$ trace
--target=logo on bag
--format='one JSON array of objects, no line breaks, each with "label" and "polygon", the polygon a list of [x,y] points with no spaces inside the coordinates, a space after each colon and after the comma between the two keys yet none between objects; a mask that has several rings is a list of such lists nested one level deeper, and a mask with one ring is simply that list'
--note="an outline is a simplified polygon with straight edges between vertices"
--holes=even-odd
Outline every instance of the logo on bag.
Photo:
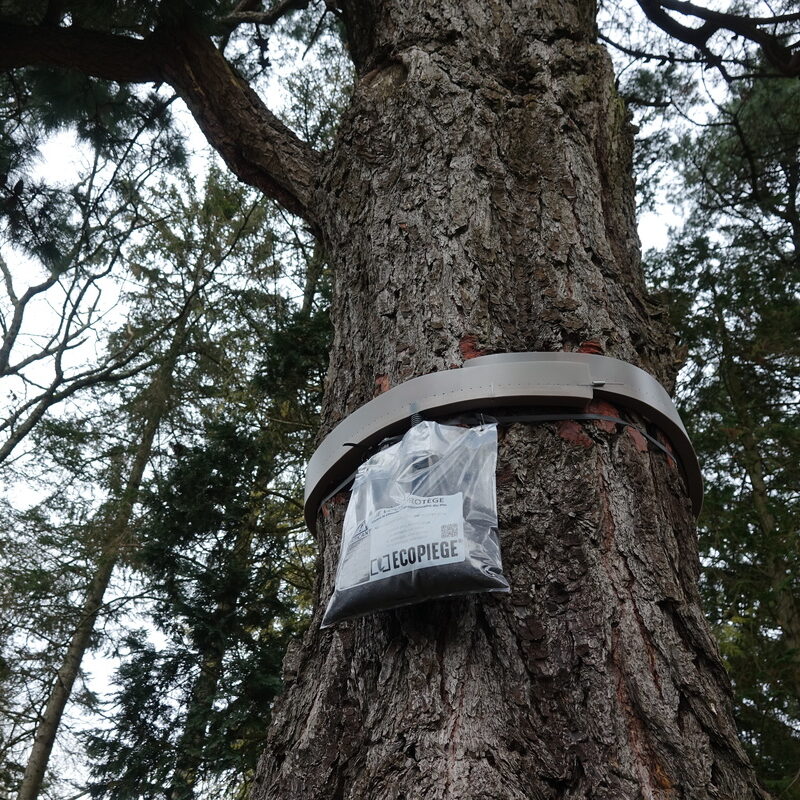
[{"label": "logo on bag", "polygon": [[370,576],[378,576],[382,573],[397,572],[403,568],[416,566],[420,567],[428,566],[437,561],[456,561],[462,558],[460,541],[444,541],[418,545],[414,547],[401,548],[372,559],[370,566]]}]

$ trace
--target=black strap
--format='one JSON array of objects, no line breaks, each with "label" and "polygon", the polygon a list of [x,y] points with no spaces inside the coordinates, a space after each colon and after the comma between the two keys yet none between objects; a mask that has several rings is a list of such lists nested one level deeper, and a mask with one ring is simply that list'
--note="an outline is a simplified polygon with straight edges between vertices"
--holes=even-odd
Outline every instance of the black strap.
[{"label": "black strap", "polygon": [[[495,412],[490,415],[485,415],[479,412],[448,419],[451,424],[457,420],[460,424],[476,426],[488,423],[495,423],[505,425],[516,423],[535,423],[555,421],[589,421],[596,420],[613,422],[634,429],[678,465],[678,462],[672,452],[654,437],[635,424],[620,418],[606,415],[587,413],[565,413],[531,414],[522,412],[504,414]],[[402,437],[395,436],[384,440],[378,445],[371,448],[366,448],[359,444],[353,443],[346,443],[346,445],[363,448],[365,452],[365,460],[375,452],[387,445],[396,443]],[[347,487],[355,478],[357,470],[340,483],[320,501],[320,507],[332,497]]]},{"label": "black strap", "polygon": [[533,422],[561,421],[574,420],[598,420],[611,422],[632,428],[654,445],[677,464],[677,460],[671,451],[654,437],[635,424],[617,417],[598,414],[577,414],[573,413],[553,414],[493,414],[494,418],[501,424],[510,424],[516,422],[522,422],[526,423]]}]

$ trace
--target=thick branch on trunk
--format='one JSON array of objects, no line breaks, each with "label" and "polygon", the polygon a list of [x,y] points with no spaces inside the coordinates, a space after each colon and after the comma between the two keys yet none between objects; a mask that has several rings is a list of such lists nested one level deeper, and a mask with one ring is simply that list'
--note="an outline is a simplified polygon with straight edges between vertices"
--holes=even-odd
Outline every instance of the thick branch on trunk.
[{"label": "thick branch on trunk", "polygon": [[[765,30],[760,26],[773,26],[780,23],[796,22],[800,17],[797,13],[765,18],[750,17],[708,9],[683,0],[637,0],[645,15],[655,24],[671,36],[697,48],[712,64],[721,68],[721,58],[710,50],[708,44],[711,37],[720,31],[728,31],[758,44],[768,62],[781,73],[790,77],[800,75],[800,54],[783,44],[780,37]],[[695,28],[680,23],[666,12],[665,8],[702,20],[702,25]]]},{"label": "thick branch on trunk", "polygon": [[159,65],[159,55],[163,56],[162,44],[154,34],[142,40],[72,27],[67,28],[2,24],[0,28],[0,69],[37,65],[74,69],[89,75],[122,83],[129,82],[139,83],[160,82],[163,78]]},{"label": "thick branch on trunk", "polygon": [[230,169],[243,181],[260,189],[291,212],[300,215],[316,228],[317,222],[312,200],[319,155],[269,111],[258,96],[227,62],[209,38],[186,27],[156,31],[143,39],[139,39],[76,28],[33,27],[0,24],[0,69],[37,65],[77,70],[91,76],[123,83],[169,83],[186,103],[209,142],[220,154]]},{"label": "thick branch on trunk", "polygon": [[316,228],[317,224],[312,198],[319,155],[266,108],[256,93],[232,68],[208,38],[190,31],[181,31],[163,67],[165,79],[183,98],[204,134],[222,156],[233,172],[242,180],[261,189],[291,212],[300,215]]}]

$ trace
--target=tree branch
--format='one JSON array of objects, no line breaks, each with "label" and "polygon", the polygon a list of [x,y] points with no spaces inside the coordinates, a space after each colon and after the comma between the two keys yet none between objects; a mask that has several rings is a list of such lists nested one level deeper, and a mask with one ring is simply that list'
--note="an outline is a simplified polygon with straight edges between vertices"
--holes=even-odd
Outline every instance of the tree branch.
[{"label": "tree branch", "polygon": [[268,110],[249,84],[236,73],[209,39],[188,29],[184,29],[173,35],[173,46],[163,66],[165,79],[185,101],[207,139],[221,155],[230,169],[243,181],[260,189],[291,212],[302,216],[317,230],[313,193],[320,156]]},{"label": "tree branch", "polygon": [[5,23],[0,25],[0,69],[37,65],[73,69],[91,76],[124,83],[162,82],[163,78],[159,65],[166,43],[157,31],[142,39],[71,27],[24,26]]},{"label": "tree branch", "polygon": [[228,63],[209,38],[195,31],[185,22],[181,27],[157,30],[142,39],[70,27],[49,27],[0,24],[0,70],[36,65],[76,70],[91,76],[123,83],[168,83],[186,103],[206,138],[219,153],[228,166],[242,181],[259,189],[293,213],[299,215],[317,229],[313,197],[319,155],[269,111],[259,97]]},{"label": "tree branch", "polygon": [[308,7],[310,0],[282,0],[268,10],[264,11],[247,10],[238,8],[233,12],[220,20],[223,25],[233,28],[241,24],[273,25],[290,11],[295,10],[302,10]]},{"label": "tree branch", "polygon": [[[778,36],[763,30],[761,26],[799,21],[800,14],[789,14],[768,18],[752,18],[705,8],[687,0],[637,0],[645,15],[655,24],[671,36],[697,48],[711,64],[717,67],[728,77],[721,65],[722,59],[710,49],[708,43],[712,36],[721,30],[736,34],[759,45],[767,61],[782,74],[790,77],[800,75],[800,52],[783,44]],[[690,27],[679,22],[667,13],[665,8],[704,21],[699,27]]]}]

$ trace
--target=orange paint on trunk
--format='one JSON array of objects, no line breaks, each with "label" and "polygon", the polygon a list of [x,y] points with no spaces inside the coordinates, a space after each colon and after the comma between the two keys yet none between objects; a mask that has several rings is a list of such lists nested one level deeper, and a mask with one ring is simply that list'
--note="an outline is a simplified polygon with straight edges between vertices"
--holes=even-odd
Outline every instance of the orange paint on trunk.
[{"label": "orange paint on trunk", "polygon": [[666,459],[666,462],[670,468],[675,469],[677,465],[677,459],[670,440],[661,430],[657,430],[655,435],[658,440],[670,454],[671,458]]},{"label": "orange paint on trunk", "polygon": [[648,452],[648,444],[646,439],[639,431],[632,427],[627,427],[626,430],[627,433],[633,441],[636,448],[639,452]]},{"label": "orange paint on trunk", "polygon": [[383,393],[389,389],[391,385],[387,374],[383,374],[375,377],[375,385],[374,396],[377,396]]},{"label": "orange paint on trunk", "polygon": [[473,334],[466,334],[461,339],[459,343],[459,350],[463,359],[466,360],[489,354],[487,350],[478,348],[478,337]]},{"label": "orange paint on trunk", "polygon": [[571,443],[578,444],[586,448],[591,448],[593,445],[593,441],[586,433],[583,428],[577,421],[571,420],[566,420],[558,422],[558,433],[561,438]]},{"label": "orange paint on trunk", "polygon": [[[604,401],[593,401],[587,405],[587,412],[607,416],[620,417],[620,412],[616,407]],[[595,425],[600,429],[609,433],[615,433],[617,423],[605,420],[596,420]]]},{"label": "orange paint on trunk", "polygon": [[603,347],[599,341],[595,340],[587,340],[580,343],[577,352],[598,355],[603,355],[604,351]]}]

